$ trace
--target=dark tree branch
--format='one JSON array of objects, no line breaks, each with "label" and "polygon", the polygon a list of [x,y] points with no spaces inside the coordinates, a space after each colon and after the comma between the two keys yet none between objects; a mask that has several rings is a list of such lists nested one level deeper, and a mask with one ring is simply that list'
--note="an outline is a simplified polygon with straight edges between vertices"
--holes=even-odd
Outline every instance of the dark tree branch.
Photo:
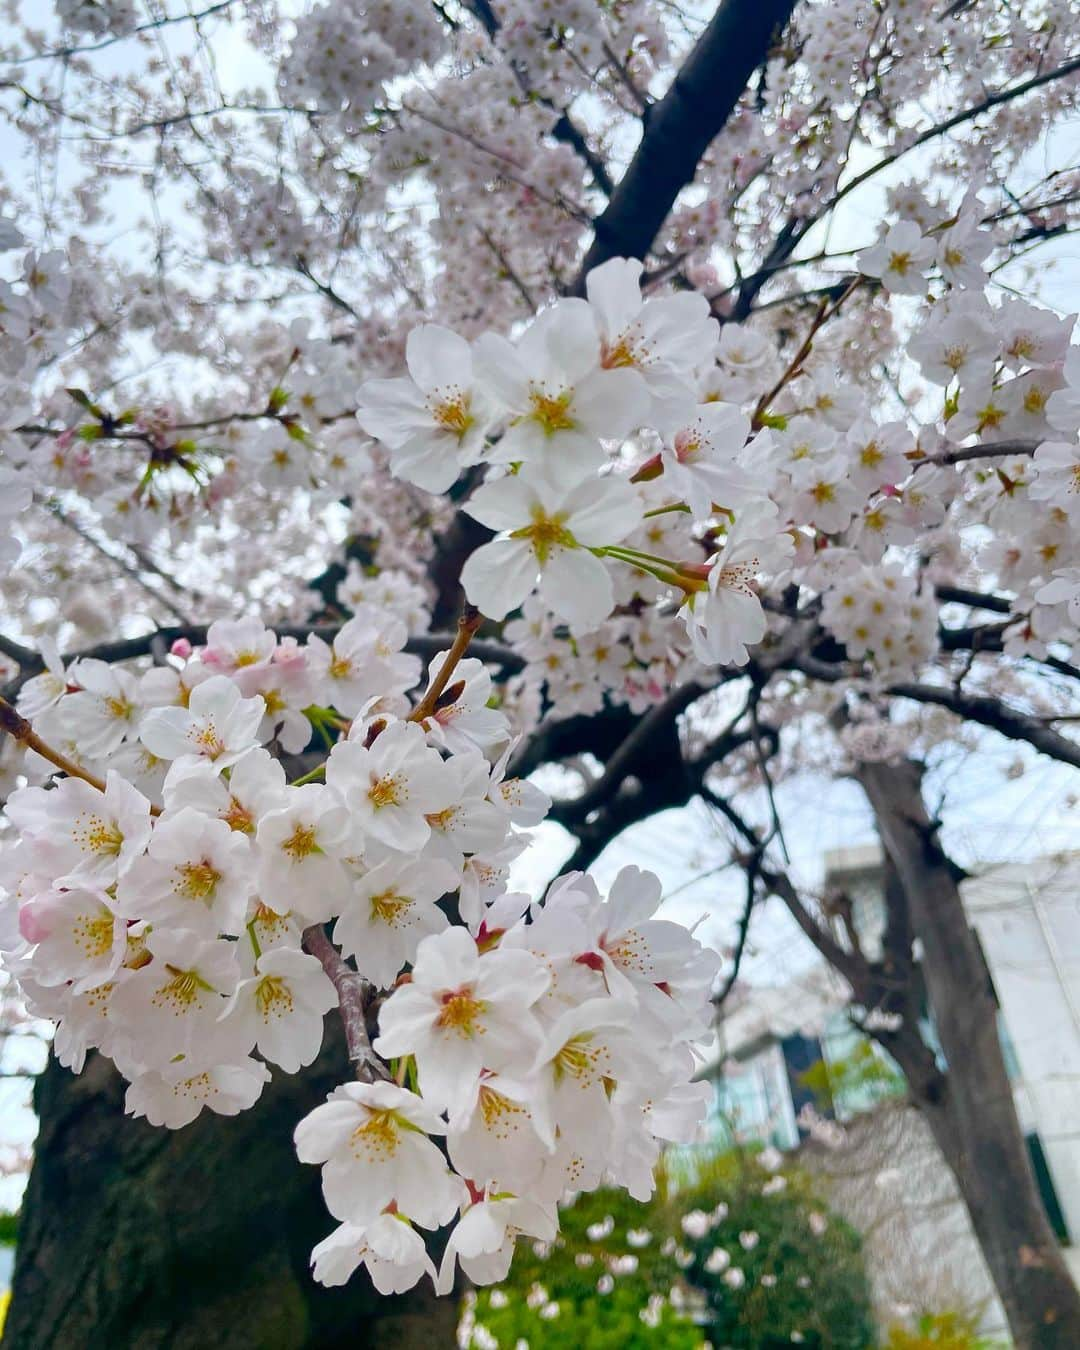
[{"label": "dark tree branch", "polygon": [[[209,624],[168,626],[133,638],[105,642],[64,654],[65,665],[80,659],[93,659],[115,663],[150,655],[157,656],[177,640],[184,639],[197,646],[206,643]],[[506,675],[520,672],[524,667],[524,660],[519,654],[497,642],[480,640],[470,643],[470,654],[487,663],[499,666]],[[3,690],[4,695],[11,697],[25,681],[44,670],[44,663],[39,654],[0,637],[0,652],[4,652],[20,664],[20,676]],[[409,638],[405,650],[426,660],[452,648],[456,636],[451,633],[433,633]],[[302,641],[311,635],[331,643],[342,627],[342,623],[272,626],[279,638],[290,637]]]},{"label": "dark tree branch", "polygon": [[723,128],[753,74],[788,21],[797,0],[724,0],[687,58],[666,95],[645,113],[643,137],[627,170],[611,197],[608,206],[595,223],[595,235],[571,290],[582,295],[586,273],[614,256],[646,258],[680,191],[692,182],[708,146]]},{"label": "dark tree branch", "polygon": [[880,836],[910,910],[913,932],[922,945],[921,965],[935,1026],[947,1066],[945,1098],[921,1100],[931,1129],[956,1177],[1018,1345],[1046,1350],[1072,1350],[1080,1336],[1080,1295],[1073,1284],[1041,1202],[1005,1068],[997,1025],[997,1005],[984,957],[958,888],[960,872],[942,849],[938,824],[928,813],[922,795],[922,766],[910,760],[898,764],[864,763],[854,773],[871,804]]},{"label": "dark tree branch", "polygon": [[358,1078],[367,1082],[390,1079],[386,1066],[372,1048],[367,1026],[367,1008],[373,999],[375,991],[368,981],[350,966],[330,940],[321,924],[304,929],[303,942],[305,950],[317,958],[338,992],[340,1016],[344,1029],[348,1056]]},{"label": "dark tree branch", "polygon": [[944,585],[937,585],[934,590],[938,599],[946,603],[955,603],[986,611],[1007,614],[1011,613],[1013,603],[1008,597],[982,593],[959,587]]},{"label": "dark tree branch", "polygon": [[557,819],[566,826],[575,821],[584,821],[593,810],[605,804],[616,795],[628,775],[645,761],[654,747],[654,742],[664,735],[679,714],[705,692],[699,685],[689,683],[678,688],[663,702],[653,707],[641,718],[607,761],[602,776],[579,797],[558,805]]},{"label": "dark tree branch", "polygon": [[720,1008],[728,998],[737,981],[746,947],[751,919],[757,896],[757,881],[760,864],[760,854],[754,853],[745,861],[746,889],[744,903],[737,926],[736,943],[732,958],[732,965],[721,987],[713,997],[713,1003],[716,1008]]},{"label": "dark tree branch", "polygon": [[964,693],[952,688],[912,683],[902,683],[891,687],[889,692],[895,696],[942,707],[962,718],[985,726],[1010,739],[1025,742],[1040,752],[1060,762],[1080,768],[1080,744],[1059,733],[1038,718],[1008,707],[998,699]]}]

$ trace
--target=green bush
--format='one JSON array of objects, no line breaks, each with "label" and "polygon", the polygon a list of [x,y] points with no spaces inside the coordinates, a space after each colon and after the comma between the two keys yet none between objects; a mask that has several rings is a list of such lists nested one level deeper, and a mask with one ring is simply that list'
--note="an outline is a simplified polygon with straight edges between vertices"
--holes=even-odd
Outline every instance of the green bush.
[{"label": "green bush", "polygon": [[681,1246],[692,1259],[684,1267],[684,1278],[704,1295],[708,1338],[718,1350],[772,1350],[797,1344],[816,1350],[867,1350],[876,1343],[869,1288],[861,1262],[859,1236],[851,1226],[825,1209],[805,1174],[791,1167],[770,1173],[749,1151],[737,1151],[688,1164],[682,1185],[675,1188],[667,1203],[680,1213]]},{"label": "green bush", "polygon": [[657,1221],[664,1217],[655,1205],[640,1205],[623,1192],[606,1190],[583,1195],[561,1211],[561,1232],[550,1246],[519,1241],[509,1279],[503,1285],[481,1291],[467,1300],[462,1329],[470,1337],[466,1343],[480,1350],[497,1346],[512,1350],[522,1341],[537,1350],[700,1350],[703,1333],[672,1306],[671,1289],[681,1292],[672,1243],[667,1243]]},{"label": "green bush", "polygon": [[560,1235],[550,1246],[520,1241],[508,1281],[468,1297],[462,1323],[462,1343],[476,1350],[510,1350],[527,1345],[532,1350],[698,1350],[707,1343],[719,1350],[764,1350],[801,1344],[813,1350],[869,1350],[875,1343],[868,1288],[862,1269],[858,1234],[821,1205],[805,1175],[793,1168],[771,1173],[749,1152],[740,1150],[719,1155],[685,1154],[660,1175],[657,1196],[649,1205],[638,1205],[623,1192],[603,1191],[581,1196],[562,1211]]}]

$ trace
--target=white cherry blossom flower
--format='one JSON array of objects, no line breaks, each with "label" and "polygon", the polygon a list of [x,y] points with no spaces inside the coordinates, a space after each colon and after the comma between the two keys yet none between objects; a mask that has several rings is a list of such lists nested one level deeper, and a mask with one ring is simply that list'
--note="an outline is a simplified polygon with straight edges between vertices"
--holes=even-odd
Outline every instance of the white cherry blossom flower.
[{"label": "white cherry blossom flower", "polygon": [[364,430],[382,442],[390,452],[391,471],[397,476],[434,494],[447,491],[465,467],[479,460],[491,419],[490,401],[476,383],[470,344],[450,330],[435,324],[427,324],[411,330],[406,344],[406,359],[411,378],[369,380],[361,388],[357,417]]},{"label": "white cherry blossom flower", "polygon": [[316,685],[315,698],[322,706],[332,706],[349,718],[356,717],[371,699],[403,692],[417,683],[421,668],[419,659],[403,651],[408,635],[407,627],[401,619],[365,605],[340,630],[329,645],[313,633],[307,643],[308,662]]},{"label": "white cherry blossom flower", "polygon": [[428,1135],[445,1133],[445,1127],[436,1111],[418,1096],[391,1083],[348,1083],[336,1089],[297,1126],[294,1138],[300,1162],[322,1164],[322,1186],[328,1209],[335,1218],[363,1226],[374,1220],[390,1205],[424,1227],[435,1228],[447,1222],[460,1206],[464,1193],[463,1183],[450,1172],[444,1157]]},{"label": "white cherry blossom flower", "polygon": [[1074,443],[1048,441],[1039,446],[1035,453],[1033,465],[1036,474],[1027,490],[1033,501],[1047,501],[1064,510],[1072,521],[1080,521],[1080,446]]},{"label": "white cherry blossom flower", "polygon": [[650,1072],[647,1055],[633,1033],[635,1004],[609,996],[588,1000],[563,1012],[547,1032],[533,1068],[540,1081],[531,1105],[537,1129],[548,1144],[554,1144],[554,1127],[557,1123],[561,1138],[586,1153],[603,1154],[611,1119],[610,1086],[644,1077]]},{"label": "white cherry blossom flower", "polygon": [[1046,417],[1051,427],[1066,434],[1073,433],[1080,425],[1080,345],[1069,348],[1064,360],[1062,375],[1066,385],[1051,394],[1046,404]]},{"label": "white cherry blossom flower", "polygon": [[141,722],[140,737],[147,748],[160,758],[170,760],[191,756],[204,758],[220,770],[233,764],[256,743],[257,732],[265,710],[264,700],[260,697],[245,700],[236,684],[225,676],[214,676],[195,687],[191,692],[187,707],[160,707],[151,709]]},{"label": "white cherry blossom flower", "polygon": [[[494,693],[491,675],[480,660],[466,657],[458,663],[453,673],[453,679],[434,713],[421,723],[430,743],[455,754],[476,750],[489,751],[504,743],[509,737],[508,723],[504,714],[488,705]],[[444,652],[434,657],[427,668],[429,685],[441,669],[448,653]]]},{"label": "white cherry blossom flower", "polygon": [[586,294],[593,311],[601,342],[600,363],[605,370],[631,369],[639,373],[653,399],[653,416],[669,426],[693,406],[695,372],[709,363],[719,337],[719,324],[710,314],[708,300],[700,293],[688,292],[643,299],[640,288],[642,265],[637,259],[614,258],[590,271],[586,279]]},{"label": "white cherry blossom flower", "polygon": [[144,849],[151,836],[150,801],[115,771],[108,771],[105,792],[79,779],[65,778],[48,791],[34,786],[18,790],[9,796],[5,812],[26,839],[41,871],[62,880],[80,881],[107,887],[128,871]]},{"label": "white cherry blossom flower", "polygon": [[45,637],[39,644],[40,653],[46,667],[43,671],[27,680],[19,690],[16,705],[20,714],[32,721],[48,708],[53,707],[67,692],[67,672],[55,641]]},{"label": "white cherry blossom flower", "polygon": [[463,928],[455,927],[424,939],[418,949],[411,982],[397,989],[383,1006],[380,1016],[380,1034],[373,1046],[385,1058],[410,1053],[416,1058],[421,1093],[433,1105],[453,1108],[467,1097],[482,1069],[504,1070],[530,1059],[540,1042],[540,1030],[529,1010],[548,986],[548,974],[529,952],[492,950],[481,955],[473,938]]},{"label": "white cherry blossom flower", "polygon": [[983,297],[964,293],[934,308],[927,324],[915,334],[908,345],[909,354],[919,364],[923,377],[945,387],[958,376],[967,379],[975,372],[989,369],[1000,350],[1001,340],[994,323],[994,313]]},{"label": "white cherry blossom flower", "polygon": [[739,458],[750,430],[750,419],[737,408],[728,404],[715,402],[698,405],[691,419],[680,426],[662,452],[665,482],[678,497],[689,505],[695,520],[707,519],[714,514],[714,507],[738,508],[745,504],[758,490],[748,471],[740,465]]},{"label": "white cherry blossom flower", "polygon": [[145,857],[138,859],[121,879],[118,893],[121,901],[130,911],[157,924],[168,924],[210,937],[220,933],[236,936],[243,931],[252,884],[250,843],[242,834],[232,831],[226,823],[185,807],[174,815],[163,816],[154,828]]},{"label": "white cherry blossom flower", "polygon": [[186,1064],[172,1065],[140,1074],[129,1085],[125,1098],[125,1111],[136,1118],[144,1118],[153,1126],[178,1129],[194,1120],[205,1108],[222,1115],[232,1116],[253,1107],[271,1076],[265,1065],[252,1059],[244,1059],[235,1063],[210,1065],[196,1072]]},{"label": "white cherry blossom flower", "polygon": [[444,764],[446,775],[453,780],[454,787],[451,805],[426,817],[431,833],[424,850],[425,858],[444,859],[459,877],[467,854],[486,853],[499,848],[505,842],[509,813],[501,800],[494,802],[489,797],[491,783],[489,765],[479,753],[454,755]]},{"label": "white cherry blossom flower", "polygon": [[589,480],[567,490],[555,486],[543,475],[524,471],[484,485],[471,498],[465,510],[487,527],[501,532],[498,538],[480,547],[469,557],[462,571],[462,583],[471,602],[489,617],[498,620],[520,605],[538,584],[542,600],[558,615],[581,630],[596,626],[609,616],[615,600],[612,581],[604,562],[591,550],[620,543],[640,522],[642,511],[639,497],[625,480],[613,477]]},{"label": "white cherry blossom flower", "polygon": [[166,810],[173,813],[187,806],[222,819],[233,831],[253,836],[260,818],[286,805],[286,780],[283,766],[264,749],[257,747],[246,752],[227,770],[219,774],[213,763],[202,758],[184,757],[171,763],[163,785],[163,797]]},{"label": "white cherry blossom flower", "polygon": [[129,672],[96,659],[82,659],[72,664],[67,673],[69,682],[76,684],[79,689],[63,699],[63,711],[73,738],[77,740],[82,754],[89,757],[104,757],[115,751],[125,739],[135,734],[142,712],[136,678]]},{"label": "white cherry blossom flower", "polygon": [[440,1292],[447,1293],[453,1288],[455,1264],[459,1264],[467,1277],[475,1284],[483,1285],[497,1283],[506,1277],[512,1260],[515,1241],[519,1235],[526,1235],[542,1241],[553,1241],[559,1228],[554,1206],[546,1207],[528,1198],[498,1195],[483,1199],[469,1207],[450,1236],[440,1269],[438,1287]]},{"label": "white cherry blossom flower", "polygon": [[314,1248],[311,1255],[314,1279],[328,1288],[345,1285],[357,1268],[363,1265],[377,1291],[384,1295],[401,1293],[413,1288],[425,1273],[435,1286],[437,1273],[421,1236],[401,1214],[385,1213],[362,1225],[345,1222]]},{"label": "white cherry blossom flower", "polygon": [[1054,605],[1066,603],[1069,620],[1080,628],[1080,566],[1056,569],[1052,579],[1035,591],[1034,599],[1040,605]]},{"label": "white cherry blossom flower", "polygon": [[460,874],[442,861],[404,861],[395,857],[372,868],[352,884],[351,893],[335,925],[332,938],[346,956],[354,956],[358,971],[378,987],[390,987],[404,965],[413,961],[421,939],[448,928],[449,920],[435,902],[443,895],[457,888]]},{"label": "white cherry blossom flower", "polygon": [[262,1057],[279,1066],[287,1073],[294,1073],[315,1060],[322,1044],[325,1014],[339,1005],[337,991],[315,957],[286,946],[277,946],[257,956],[253,976],[240,982],[220,1017],[228,1019],[237,1044],[248,1051],[254,1046]]},{"label": "white cherry blossom flower", "polygon": [[564,299],[539,314],[515,346],[495,333],[484,333],[474,347],[483,382],[508,415],[508,425],[489,458],[495,463],[535,462],[564,488],[575,485],[604,462],[601,439],[620,441],[642,423],[648,414],[650,400],[644,381],[636,371],[624,368],[603,369],[600,364],[601,350],[592,310],[584,300]]},{"label": "white cherry blossom flower", "polygon": [[408,852],[422,849],[431,832],[426,817],[452,805],[453,785],[439,753],[427,745],[424,733],[416,723],[395,720],[386,725],[368,746],[352,740],[336,742],[327,762],[326,782],[344,802],[359,830],[388,848]]},{"label": "white cherry blossom flower", "polygon": [[926,292],[926,272],[935,257],[936,250],[934,240],[923,237],[920,227],[911,220],[901,220],[891,226],[881,240],[858,254],[857,265],[863,275],[879,278],[888,291],[901,295],[920,295]]},{"label": "white cherry blossom flower", "polygon": [[470,1092],[450,1118],[447,1134],[447,1148],[451,1162],[458,1172],[480,1189],[492,1183],[496,1189],[526,1194],[541,1172],[548,1147],[535,1128],[530,1108],[531,1084],[496,1074],[487,1074],[475,1080]]},{"label": "white cherry blossom flower", "polygon": [[255,884],[261,903],[281,915],[296,911],[309,923],[324,922],[340,911],[349,893],[349,880],[341,860],[349,851],[350,814],[336,795],[315,784],[287,788],[285,805],[266,814],[258,823],[256,838],[258,863]]},{"label": "white cherry blossom flower", "polygon": [[[76,886],[68,889],[50,891],[30,902],[33,939],[36,943],[34,966],[36,976],[45,986],[72,982],[74,994],[80,994],[108,982],[120,967],[127,953],[127,921],[108,894],[101,890]],[[24,912],[23,927],[27,928],[27,917]]]},{"label": "white cherry blossom flower", "polygon": [[779,563],[794,550],[790,535],[775,533],[775,516],[768,512],[747,511],[737,520],[719,553],[710,562],[707,590],[691,593],[679,613],[686,623],[695,657],[706,664],[743,665],[749,658],[747,647],[761,641],[767,630],[767,621],[754,584],[765,568]]},{"label": "white cherry blossom flower", "polygon": [[994,248],[994,240],[991,232],[980,228],[977,216],[973,212],[961,214],[953,224],[938,235],[936,260],[941,274],[952,286],[970,288],[980,292],[986,283],[986,273],[982,264]]},{"label": "white cherry blossom flower", "polygon": [[1018,297],[1007,297],[995,315],[996,325],[1001,335],[1003,360],[1006,365],[1016,369],[1032,366],[1048,366],[1064,361],[1077,315],[1061,316],[1048,309],[1033,305]]},{"label": "white cherry blossom flower", "polygon": [[517,748],[516,741],[507,746],[491,770],[489,795],[492,801],[507,811],[513,824],[520,827],[531,827],[539,824],[547,815],[551,807],[551,799],[545,792],[527,779],[506,776],[511,764],[511,759]]},{"label": "white cherry blossom flower", "polygon": [[230,1061],[234,1045],[231,1033],[219,1021],[225,998],[233,994],[240,974],[233,942],[202,938],[190,931],[155,929],[145,939],[145,948],[153,959],[131,972],[112,994],[110,1017],[115,1017],[118,1030],[138,1046],[138,1054],[148,1068],[162,1069],[182,1062],[198,1068]]}]

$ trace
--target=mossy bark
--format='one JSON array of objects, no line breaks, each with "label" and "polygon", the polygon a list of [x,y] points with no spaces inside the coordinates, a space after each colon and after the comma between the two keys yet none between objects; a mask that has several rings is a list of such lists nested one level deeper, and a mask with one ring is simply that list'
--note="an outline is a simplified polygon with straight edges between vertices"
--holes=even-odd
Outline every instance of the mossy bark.
[{"label": "mossy bark", "polygon": [[123,1115],[123,1083],[108,1061],[92,1056],[82,1076],[74,1077],[51,1059],[36,1088],[41,1131],[21,1219],[12,1297],[2,1350],[342,1350],[392,1346],[396,1350],[440,1350],[454,1346],[455,1300],[436,1300],[427,1283],[407,1295],[383,1299],[361,1272],[343,1289],[327,1290],[313,1283],[308,1270],[309,1249],[335,1226],[321,1198],[318,1169],[299,1165],[290,1144],[296,1122],[348,1074],[342,1049],[334,1044],[304,1075],[277,1075],[255,1108],[234,1119],[205,1114],[181,1131],[158,1130]]}]

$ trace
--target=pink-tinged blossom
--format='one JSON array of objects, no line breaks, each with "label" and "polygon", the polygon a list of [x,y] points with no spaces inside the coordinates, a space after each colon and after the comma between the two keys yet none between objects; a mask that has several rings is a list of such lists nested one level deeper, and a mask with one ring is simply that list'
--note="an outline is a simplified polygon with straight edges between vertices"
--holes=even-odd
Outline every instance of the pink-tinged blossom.
[{"label": "pink-tinged blossom", "polygon": [[147,845],[151,835],[150,801],[119,774],[109,771],[104,793],[80,779],[64,778],[48,791],[34,786],[16,790],[7,799],[6,812],[29,845],[31,856],[43,874],[51,874],[66,884],[82,881],[108,888],[130,869]]}]

